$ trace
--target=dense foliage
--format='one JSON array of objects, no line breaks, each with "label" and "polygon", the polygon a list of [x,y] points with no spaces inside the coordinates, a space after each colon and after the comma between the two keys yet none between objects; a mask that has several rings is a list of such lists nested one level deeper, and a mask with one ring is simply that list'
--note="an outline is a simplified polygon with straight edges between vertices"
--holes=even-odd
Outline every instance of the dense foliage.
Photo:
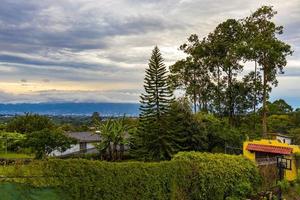
[{"label": "dense foliage", "polygon": [[0,152],[3,151],[18,151],[22,145],[24,141],[26,138],[27,137],[23,134],[18,133],[14,132],[5,132],[1,131],[0,134]]},{"label": "dense foliage", "polygon": [[126,147],[124,146],[128,144],[128,136],[129,138],[128,131],[129,133],[131,127],[125,122],[125,117],[122,117],[124,118],[112,120],[114,119],[109,119],[104,122],[100,124],[99,129],[97,129],[101,132],[97,134],[99,134],[101,138],[101,142],[95,145],[99,152],[102,159],[111,160],[116,161],[114,160],[119,160],[123,159],[124,152]]},{"label": "dense foliage", "polygon": [[44,130],[37,131],[30,133],[27,134],[27,138],[24,143],[26,144],[24,145],[33,149],[37,159],[45,158],[45,157],[53,151],[57,150],[62,152],[68,149],[73,144],[77,142],[63,134],[63,132],[57,129],[52,129],[54,130],[48,129],[42,129]]},{"label": "dense foliage", "polygon": [[37,162],[30,165],[32,172],[27,170],[26,173],[48,177],[34,180],[26,180],[36,185],[45,186],[56,186],[60,188],[72,199],[129,199],[152,199],[178,199],[182,200],[186,199],[211,200],[221,200],[231,196],[237,196],[241,199],[256,190],[259,186],[259,177],[258,172],[254,164],[241,156],[232,156],[220,154],[182,153],[176,156],[174,160],[156,163],[133,162],[115,163],[81,160],[53,160]]},{"label": "dense foliage", "polygon": [[35,131],[39,131],[45,129],[50,129],[54,127],[54,125],[52,121],[46,116],[42,116],[37,114],[33,114],[27,113],[24,115],[16,116],[16,117],[9,121],[9,122],[7,125],[6,130],[10,132],[16,132],[24,134],[29,133],[31,133]]},{"label": "dense foliage", "polygon": [[[277,86],[277,81],[276,77],[278,73],[283,73],[283,69],[287,63],[286,57],[292,54],[291,46],[278,39],[278,35],[283,34],[283,27],[277,25],[272,21],[276,13],[271,6],[262,6],[249,16],[243,19],[229,19],[221,23],[206,37],[201,39],[195,34],[191,35],[186,43],[179,47],[187,54],[187,58],[180,60],[170,67],[171,74],[169,78],[174,88],[184,90],[186,95],[193,101],[194,112],[199,111],[208,112],[223,117],[227,117],[230,125],[239,126],[237,119],[252,112],[256,114],[256,107],[262,103],[262,107],[261,111],[262,121],[261,131],[266,137],[267,129],[267,116],[269,111],[267,102],[272,86]],[[253,63],[254,67],[250,73],[241,78],[245,63]]]},{"label": "dense foliage", "polygon": [[168,128],[166,125],[170,108],[170,104],[173,100],[173,95],[167,80],[168,80],[166,66],[164,65],[162,56],[158,47],[155,47],[152,52],[151,56],[144,80],[144,88],[145,92],[141,95],[141,105],[140,109],[141,111],[138,128],[132,143],[133,153],[140,158],[154,160],[161,160],[170,159],[173,152],[172,143],[173,138],[169,133]]},{"label": "dense foliage", "polygon": [[[25,115],[17,116],[10,120],[6,126],[6,130],[15,132],[8,135],[3,136],[6,141],[10,141],[10,146],[13,150],[17,150],[19,148],[27,148],[31,153],[35,153],[36,158],[40,159],[45,157],[48,154],[55,150],[63,151],[69,148],[75,141],[64,135],[63,127],[58,127],[49,117],[36,114],[25,113]],[[22,140],[19,139],[22,138]]]}]

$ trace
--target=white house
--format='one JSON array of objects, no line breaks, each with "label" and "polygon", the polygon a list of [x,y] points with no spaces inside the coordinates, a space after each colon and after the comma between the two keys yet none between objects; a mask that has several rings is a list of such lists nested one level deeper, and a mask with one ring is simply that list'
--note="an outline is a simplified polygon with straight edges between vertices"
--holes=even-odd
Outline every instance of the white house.
[{"label": "white house", "polygon": [[73,155],[81,153],[96,153],[98,152],[96,148],[95,149],[95,144],[101,141],[100,137],[98,134],[91,132],[68,132],[64,134],[68,135],[67,136],[76,140],[77,140],[77,144],[72,145],[71,148],[67,149],[66,151],[62,152],[56,150],[50,153],[49,155],[52,156],[66,156]]},{"label": "white house", "polygon": [[281,143],[285,143],[291,145],[292,143],[292,138],[286,135],[278,133],[272,133],[270,134],[272,139],[280,141]]}]

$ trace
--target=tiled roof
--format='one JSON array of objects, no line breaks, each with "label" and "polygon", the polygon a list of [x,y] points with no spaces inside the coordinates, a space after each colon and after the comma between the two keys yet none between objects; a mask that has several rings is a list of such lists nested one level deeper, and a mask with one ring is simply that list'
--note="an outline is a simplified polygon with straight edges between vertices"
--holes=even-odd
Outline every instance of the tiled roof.
[{"label": "tiled roof", "polygon": [[79,141],[80,142],[99,142],[101,139],[99,135],[92,132],[68,132],[64,134],[66,134],[66,135]]},{"label": "tiled roof", "polygon": [[255,144],[251,144],[251,143],[247,145],[246,149],[252,151],[264,152],[278,154],[282,154],[287,155],[291,154],[293,149],[289,147],[284,147],[268,145]]}]

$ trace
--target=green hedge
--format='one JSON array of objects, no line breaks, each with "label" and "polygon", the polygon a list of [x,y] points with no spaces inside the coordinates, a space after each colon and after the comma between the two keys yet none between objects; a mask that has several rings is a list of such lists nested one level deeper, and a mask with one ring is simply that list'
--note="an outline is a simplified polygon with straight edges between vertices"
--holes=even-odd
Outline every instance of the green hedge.
[{"label": "green hedge", "polygon": [[39,188],[29,187],[25,185],[21,184],[0,183],[0,192],[1,196],[0,199],[7,200],[60,200],[64,199],[64,197],[62,193],[50,188]]},{"label": "green hedge", "polygon": [[185,200],[189,199],[210,200],[222,200],[228,197],[236,196],[240,198],[250,194],[253,190],[259,186],[259,177],[257,169],[252,162],[247,160],[240,156],[232,156],[221,154],[215,154],[195,153],[180,153],[174,157],[173,161],[168,161],[156,163],[132,162],[111,163],[107,162],[83,160],[84,159],[52,160],[33,163],[26,169],[31,169],[25,173],[30,174],[40,175],[48,178],[25,179],[32,184],[47,187],[57,187],[61,189],[72,199],[100,199],[104,200],[119,199],[126,200],[139,199],[148,200],[159,199],[163,200],[172,199]]}]

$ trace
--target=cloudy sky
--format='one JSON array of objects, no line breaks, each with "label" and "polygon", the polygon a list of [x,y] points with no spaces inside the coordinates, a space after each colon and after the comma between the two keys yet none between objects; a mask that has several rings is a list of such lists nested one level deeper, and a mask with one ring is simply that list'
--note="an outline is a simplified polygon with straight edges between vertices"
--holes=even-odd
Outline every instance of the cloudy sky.
[{"label": "cloudy sky", "polygon": [[187,37],[192,33],[196,33],[201,37],[205,36],[210,32],[221,22],[229,18],[242,18],[248,15],[262,5],[273,5],[278,14],[274,20],[285,27],[285,32],[281,39],[292,45],[295,54],[288,58],[288,65],[285,74],[279,77],[279,86],[273,90],[272,99],[283,98],[295,106],[300,106],[300,0],[294,0],[283,1],[279,0],[222,0],[100,0],[1,0],[0,13],[0,103],[69,101],[78,102],[137,102],[139,94],[142,90],[143,74],[153,46],[158,44],[163,54],[166,65],[170,65],[184,56],[178,49],[179,45],[185,42]]}]

